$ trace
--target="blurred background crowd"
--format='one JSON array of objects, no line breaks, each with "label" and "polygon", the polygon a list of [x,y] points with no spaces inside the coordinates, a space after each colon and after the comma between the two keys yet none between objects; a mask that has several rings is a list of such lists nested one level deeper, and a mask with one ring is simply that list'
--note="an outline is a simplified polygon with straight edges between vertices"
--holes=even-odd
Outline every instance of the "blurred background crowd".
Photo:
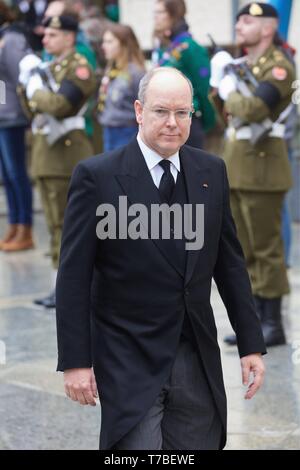
[{"label": "blurred background crowd", "polygon": [[[140,18],[134,18],[139,34],[134,33],[136,28],[122,23],[122,17],[131,14],[130,5],[137,5],[136,1],[127,3],[129,11],[124,15],[118,1],[110,0],[27,0],[0,0],[0,78],[1,82],[0,127],[0,178],[7,200],[7,227],[0,237],[0,250],[7,254],[34,248],[32,188],[37,187],[51,239],[51,252],[54,284],[58,265],[61,231],[69,181],[75,165],[82,159],[126,144],[138,131],[132,102],[137,99],[139,82],[147,69],[159,66],[174,66],[183,72],[191,81],[194,91],[194,111],[188,144],[223,155],[223,136],[228,123],[210,84],[211,58],[224,44],[216,45],[211,37],[210,45],[205,46],[196,41],[187,21],[187,7],[183,0],[159,0],[147,3],[149,10]],[[294,186],[284,204],[282,215],[282,234],[285,246],[286,265],[290,266],[291,222],[300,220],[299,203],[299,122],[296,104],[286,120],[285,139],[294,176]],[[141,21],[146,29],[150,17],[153,28],[151,34],[152,48],[142,48]],[[296,49],[282,38],[278,45],[294,66]],[[55,293],[53,289],[47,298],[35,299],[35,303],[48,307],[55,307]],[[224,46],[234,57],[245,53],[233,43]],[[199,29],[206,29],[205,24],[199,24]]]}]

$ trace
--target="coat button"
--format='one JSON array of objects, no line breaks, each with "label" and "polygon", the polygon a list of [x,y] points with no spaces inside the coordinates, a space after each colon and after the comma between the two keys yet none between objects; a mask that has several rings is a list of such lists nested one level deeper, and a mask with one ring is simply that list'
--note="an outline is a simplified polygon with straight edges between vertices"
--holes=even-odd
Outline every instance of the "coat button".
[{"label": "coat button", "polygon": [[263,158],[264,156],[265,158],[266,153],[262,151],[263,152],[259,152],[259,157]]},{"label": "coat button", "polygon": [[67,147],[71,146],[71,140],[70,139],[66,139],[65,142],[65,146],[67,146]]}]

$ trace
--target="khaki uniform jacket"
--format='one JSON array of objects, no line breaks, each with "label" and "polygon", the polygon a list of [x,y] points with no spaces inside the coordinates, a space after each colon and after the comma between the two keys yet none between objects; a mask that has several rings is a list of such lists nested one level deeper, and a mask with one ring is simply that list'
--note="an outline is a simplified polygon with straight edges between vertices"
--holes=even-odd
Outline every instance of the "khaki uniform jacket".
[{"label": "khaki uniform jacket", "polygon": [[[27,100],[25,90],[20,88],[21,100],[24,108],[28,115],[32,118],[39,114],[46,113],[51,115],[58,119],[62,119],[76,115],[95,90],[96,86],[96,79],[94,73],[85,58],[74,51],[59,61],[54,61],[50,68],[53,77],[59,88],[56,93],[49,90],[37,90],[34,94],[31,100]],[[74,168],[79,161],[93,154],[93,149],[84,129],[77,129],[71,131],[60,138],[57,142],[50,146],[47,141],[45,135],[37,133],[33,135],[32,158],[32,173],[33,177],[70,177]]]},{"label": "khaki uniform jacket", "polygon": [[[262,191],[286,191],[291,187],[292,182],[285,141],[277,137],[268,137],[253,146],[249,140],[238,140],[234,137],[225,141],[224,161],[225,159],[231,189]],[[253,97],[244,97],[238,92],[232,92],[225,104],[225,108],[229,115],[242,119],[246,125],[262,122],[265,118],[269,118],[274,122],[285,108],[289,105],[293,91],[292,84],[295,79],[295,73],[293,65],[279,48],[272,45],[258,60],[251,68],[252,72],[260,83],[256,91],[252,85]]]}]

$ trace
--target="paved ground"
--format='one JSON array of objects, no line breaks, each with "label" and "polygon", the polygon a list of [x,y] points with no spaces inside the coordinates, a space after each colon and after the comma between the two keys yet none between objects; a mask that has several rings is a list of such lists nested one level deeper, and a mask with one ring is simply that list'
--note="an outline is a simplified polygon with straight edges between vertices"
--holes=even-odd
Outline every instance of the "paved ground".
[{"label": "paved ground", "polygon": [[[100,420],[100,407],[94,408],[81,407],[64,398],[61,375],[55,372],[56,357],[55,312],[32,306],[32,298],[48,293],[50,286],[50,259],[45,256],[48,246],[48,238],[43,216],[39,213],[35,219],[36,249],[17,254],[0,254],[0,449],[97,449]],[[225,381],[228,397],[229,419],[229,432],[227,449],[300,449],[300,226],[294,226],[293,266],[289,274],[292,287],[292,294],[284,300],[284,319],[288,335],[288,345],[270,349],[266,357],[267,375],[265,386],[253,401],[244,401],[237,351],[222,344],[222,337],[231,330],[220,299],[214,287],[212,299],[219,331],[219,340],[222,351]],[[0,192],[0,213],[4,213],[3,196]],[[0,218],[0,234],[5,226],[5,216]],[[6,364],[1,351],[6,345]]]}]

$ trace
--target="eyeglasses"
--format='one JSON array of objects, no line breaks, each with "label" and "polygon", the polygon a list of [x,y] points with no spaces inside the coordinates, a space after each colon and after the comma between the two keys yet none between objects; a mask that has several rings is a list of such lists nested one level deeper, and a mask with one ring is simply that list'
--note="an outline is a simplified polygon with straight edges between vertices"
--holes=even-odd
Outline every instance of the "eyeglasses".
[{"label": "eyeglasses", "polygon": [[172,111],[168,109],[162,108],[149,108],[145,106],[144,107],[144,108],[149,109],[155,117],[158,121],[159,120],[163,121],[168,119],[170,115],[171,114],[175,116],[176,121],[183,121],[187,120],[191,118],[194,111],[195,110],[190,110],[184,109]]}]

